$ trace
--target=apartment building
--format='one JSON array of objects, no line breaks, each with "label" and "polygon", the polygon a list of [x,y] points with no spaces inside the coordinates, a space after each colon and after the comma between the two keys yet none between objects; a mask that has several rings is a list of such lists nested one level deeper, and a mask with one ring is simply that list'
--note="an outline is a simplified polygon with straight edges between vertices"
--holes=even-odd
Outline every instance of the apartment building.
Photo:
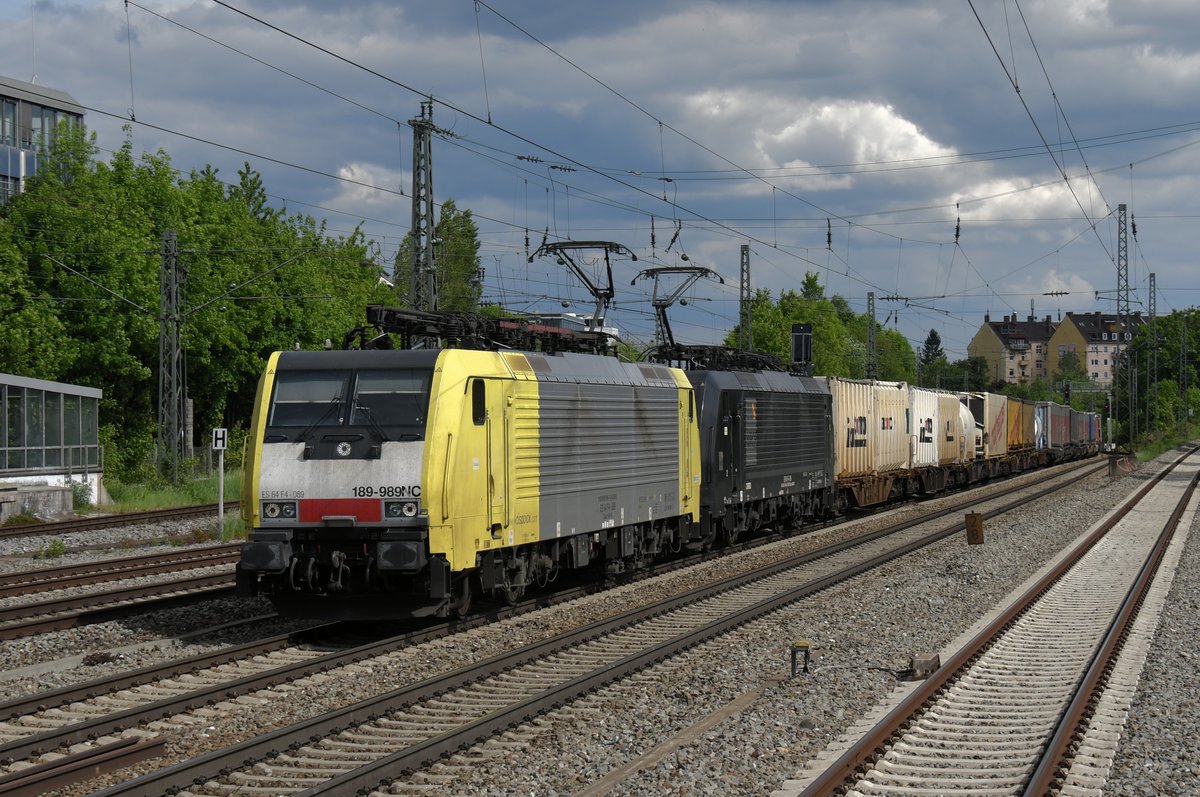
[{"label": "apartment building", "polygon": [[1052,371],[1049,358],[1049,343],[1058,325],[1048,316],[1037,320],[1031,315],[1021,320],[1016,314],[1003,316],[999,321],[992,321],[989,314],[985,314],[983,324],[967,346],[968,356],[982,357],[987,361],[989,377],[995,382],[1005,382],[1013,384],[1029,384],[1039,379],[1048,380]]}]

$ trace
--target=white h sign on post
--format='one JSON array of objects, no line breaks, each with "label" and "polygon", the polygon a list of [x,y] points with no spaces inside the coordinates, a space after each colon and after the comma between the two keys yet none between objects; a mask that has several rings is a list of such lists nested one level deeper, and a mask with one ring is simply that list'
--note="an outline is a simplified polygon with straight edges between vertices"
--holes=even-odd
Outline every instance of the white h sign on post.
[{"label": "white h sign on post", "polygon": [[217,533],[219,539],[223,540],[224,526],[224,454],[227,444],[228,432],[227,428],[213,428],[212,433],[212,449],[218,452],[218,528]]}]

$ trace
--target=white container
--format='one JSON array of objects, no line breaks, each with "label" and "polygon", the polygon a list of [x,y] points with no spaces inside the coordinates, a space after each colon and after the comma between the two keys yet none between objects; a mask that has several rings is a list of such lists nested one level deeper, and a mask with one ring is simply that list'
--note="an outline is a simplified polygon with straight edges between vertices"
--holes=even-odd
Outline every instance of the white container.
[{"label": "white container", "polygon": [[940,394],[934,390],[910,386],[909,394],[911,411],[911,464],[913,468],[932,467],[939,464],[939,446],[945,435],[939,420],[939,406]]}]

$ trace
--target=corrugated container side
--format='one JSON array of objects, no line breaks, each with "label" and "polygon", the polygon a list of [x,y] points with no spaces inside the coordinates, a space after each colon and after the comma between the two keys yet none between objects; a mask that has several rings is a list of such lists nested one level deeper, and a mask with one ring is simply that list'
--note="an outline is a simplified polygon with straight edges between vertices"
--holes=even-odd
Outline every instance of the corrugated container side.
[{"label": "corrugated container side", "polygon": [[909,391],[906,383],[888,382],[876,382],[872,387],[874,395],[874,464],[877,474],[910,468],[911,454],[906,419],[911,417],[911,409],[909,405]]},{"label": "corrugated container side", "polygon": [[964,432],[960,418],[960,402],[956,394],[940,392],[937,395],[937,421],[935,427],[937,439],[937,455],[938,463],[943,465],[961,461],[964,455],[962,448]]},{"label": "corrugated container side", "polygon": [[1007,397],[1001,394],[986,393],[984,407],[984,437],[985,457],[990,458],[1004,456],[1007,452]]},{"label": "corrugated container side", "polygon": [[1018,450],[1022,448],[1021,413],[1024,400],[1014,397],[1007,397],[1007,414],[1006,432],[1007,446],[1009,450]]},{"label": "corrugated container side", "polygon": [[833,399],[833,430],[836,459],[835,465],[836,479],[871,474],[873,465],[872,434],[872,392],[870,383],[842,379],[835,377],[826,377]]},{"label": "corrugated container side", "polygon": [[1071,441],[1073,444],[1082,445],[1090,442],[1090,421],[1088,413],[1079,411],[1071,410]]},{"label": "corrugated container side", "polygon": [[910,402],[912,423],[910,436],[913,468],[936,466],[939,460],[939,444],[943,437],[938,420],[939,394],[934,391],[916,387],[910,387]]},{"label": "corrugated container side", "polygon": [[1051,426],[1050,439],[1052,447],[1060,448],[1070,444],[1070,411],[1067,407],[1056,404],[1051,404]]}]

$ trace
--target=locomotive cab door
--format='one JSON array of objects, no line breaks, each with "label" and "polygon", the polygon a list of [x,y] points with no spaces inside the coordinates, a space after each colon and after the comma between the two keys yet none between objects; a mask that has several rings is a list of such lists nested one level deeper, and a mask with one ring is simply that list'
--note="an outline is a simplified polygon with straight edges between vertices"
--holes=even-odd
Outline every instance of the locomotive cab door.
[{"label": "locomotive cab door", "polygon": [[[476,379],[472,389],[482,392],[481,402],[486,434],[486,446],[485,459],[486,465],[488,525],[494,538],[507,536],[505,532],[510,527],[509,509],[510,481],[509,470],[508,410],[508,386],[505,381]],[[511,545],[513,540],[504,539]]]}]

